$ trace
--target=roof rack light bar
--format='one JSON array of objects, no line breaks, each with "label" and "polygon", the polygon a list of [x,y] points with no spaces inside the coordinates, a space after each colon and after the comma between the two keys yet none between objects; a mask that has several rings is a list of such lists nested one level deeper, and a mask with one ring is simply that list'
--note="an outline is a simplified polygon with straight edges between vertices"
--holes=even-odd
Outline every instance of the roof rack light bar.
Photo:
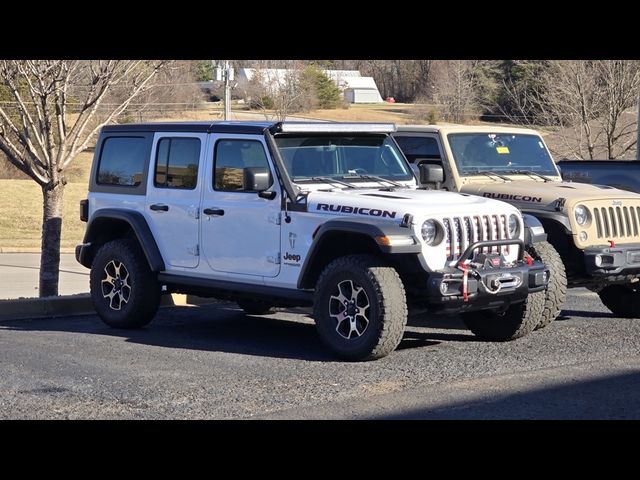
[{"label": "roof rack light bar", "polygon": [[329,122],[289,123],[285,122],[280,125],[279,131],[285,133],[330,133],[334,132],[339,133],[389,133],[397,131],[394,123],[337,123]]}]

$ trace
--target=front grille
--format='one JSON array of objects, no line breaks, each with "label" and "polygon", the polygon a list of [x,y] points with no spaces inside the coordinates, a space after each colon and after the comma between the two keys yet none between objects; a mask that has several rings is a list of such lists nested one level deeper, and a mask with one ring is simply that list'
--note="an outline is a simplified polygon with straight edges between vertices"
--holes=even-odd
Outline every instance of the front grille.
[{"label": "front grille", "polygon": [[[479,241],[500,240],[507,238],[507,219],[506,215],[485,215],[481,216],[452,217],[443,219],[444,233],[444,240],[446,251],[448,261],[456,260],[471,244]],[[509,245],[498,247],[484,247],[480,249],[483,253],[496,252],[500,252],[504,254],[509,254]],[[473,256],[479,252],[475,251]]]},{"label": "front grille", "polygon": [[593,208],[593,215],[596,227],[597,238],[602,239],[630,238],[637,236],[640,222],[640,207],[615,206],[617,207],[597,207]]}]

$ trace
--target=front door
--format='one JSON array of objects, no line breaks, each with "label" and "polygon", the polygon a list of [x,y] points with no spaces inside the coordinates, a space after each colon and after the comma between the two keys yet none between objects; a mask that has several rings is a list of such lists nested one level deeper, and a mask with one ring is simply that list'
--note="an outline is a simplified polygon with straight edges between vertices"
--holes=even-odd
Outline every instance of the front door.
[{"label": "front door", "polygon": [[[207,179],[201,207],[201,229],[203,253],[210,268],[216,271],[234,274],[273,277],[278,275],[280,267],[280,192],[272,199],[262,198],[246,181],[246,169],[258,170],[263,169],[271,173],[271,179],[275,178],[262,139],[255,137],[249,138],[238,135],[228,135],[215,137],[209,157],[212,161],[207,169]],[[277,185],[272,184],[270,190],[277,189]]]},{"label": "front door", "polygon": [[200,165],[204,165],[204,155],[206,143],[206,134],[188,133],[164,133],[155,135],[152,153],[152,160],[147,187],[147,198],[145,210],[145,216],[167,266],[193,268],[197,267],[199,262],[198,233],[199,226],[198,213],[202,180],[199,179]]}]

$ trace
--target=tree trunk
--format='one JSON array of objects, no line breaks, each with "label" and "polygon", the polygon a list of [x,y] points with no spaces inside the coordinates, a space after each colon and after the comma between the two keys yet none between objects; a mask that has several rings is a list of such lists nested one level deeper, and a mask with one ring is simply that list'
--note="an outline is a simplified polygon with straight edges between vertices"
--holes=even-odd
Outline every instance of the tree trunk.
[{"label": "tree trunk", "polygon": [[63,202],[64,185],[59,184],[54,187],[47,185],[42,187],[43,197],[43,212],[42,235],[40,268],[39,291],[39,296],[42,297],[54,296],[58,295],[60,252]]}]

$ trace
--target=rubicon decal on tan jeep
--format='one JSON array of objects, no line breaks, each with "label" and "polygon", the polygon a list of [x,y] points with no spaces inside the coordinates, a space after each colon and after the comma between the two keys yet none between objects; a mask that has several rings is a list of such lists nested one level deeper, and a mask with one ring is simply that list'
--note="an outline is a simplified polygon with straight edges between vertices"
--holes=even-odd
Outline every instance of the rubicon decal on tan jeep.
[{"label": "rubicon decal on tan jeep", "polygon": [[526,195],[506,194],[502,193],[484,192],[483,195],[484,197],[496,199],[501,200],[510,200],[517,201],[530,202],[541,203],[543,198],[539,197],[535,197]]}]

